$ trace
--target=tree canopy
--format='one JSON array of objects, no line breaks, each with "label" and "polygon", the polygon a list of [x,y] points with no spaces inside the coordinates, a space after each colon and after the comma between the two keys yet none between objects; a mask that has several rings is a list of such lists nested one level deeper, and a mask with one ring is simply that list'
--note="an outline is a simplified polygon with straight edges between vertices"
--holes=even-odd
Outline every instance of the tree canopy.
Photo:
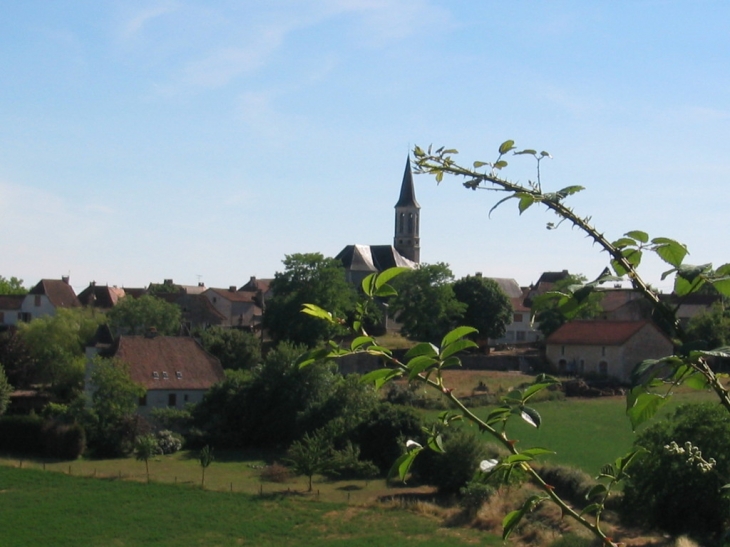
[{"label": "tree canopy", "polygon": [[181,323],[181,312],[178,306],[151,295],[144,295],[138,298],[125,297],[107,313],[110,325],[115,332],[129,334],[143,334],[153,327],[161,335],[174,335],[179,332]]},{"label": "tree canopy", "polygon": [[10,280],[0,275],[0,295],[22,295],[28,293],[28,289],[23,286],[23,280],[15,277],[10,277]]},{"label": "tree canopy", "polygon": [[313,346],[318,342],[337,335],[339,331],[336,326],[302,314],[301,311],[305,303],[315,304],[333,313],[336,317],[345,318],[353,312],[356,298],[356,291],[346,280],[344,267],[339,260],[328,258],[319,253],[298,254],[286,255],[283,261],[285,271],[276,273],[270,287],[274,295],[267,301],[264,316],[264,325],[275,340],[289,340],[295,343]]},{"label": "tree canopy", "polygon": [[447,332],[457,325],[468,306],[457,300],[452,286],[453,274],[447,264],[443,263],[430,264],[421,264],[418,268],[405,272],[393,280],[393,285],[398,293],[389,303],[392,315],[402,326],[401,332],[408,337],[413,339],[436,342]]},{"label": "tree canopy", "polygon": [[538,325],[537,327],[546,338],[569,320],[576,319],[590,319],[599,315],[603,310],[601,303],[604,294],[592,291],[576,310],[574,314],[569,318],[559,307],[558,301],[561,294],[565,292],[572,293],[571,288],[582,285],[588,280],[583,274],[570,274],[564,278],[556,282],[550,291],[537,297],[532,304],[532,312]]},{"label": "tree canopy", "polygon": [[479,276],[467,276],[455,282],[453,288],[456,299],[467,306],[461,320],[463,324],[471,326],[478,329],[480,338],[500,338],[505,335],[506,327],[512,320],[513,309],[510,300],[497,283],[493,280]]},{"label": "tree canopy", "polygon": [[259,364],[261,360],[261,342],[254,334],[242,330],[218,327],[211,327],[197,333],[203,348],[210,353],[218,358],[225,369],[249,369]]}]

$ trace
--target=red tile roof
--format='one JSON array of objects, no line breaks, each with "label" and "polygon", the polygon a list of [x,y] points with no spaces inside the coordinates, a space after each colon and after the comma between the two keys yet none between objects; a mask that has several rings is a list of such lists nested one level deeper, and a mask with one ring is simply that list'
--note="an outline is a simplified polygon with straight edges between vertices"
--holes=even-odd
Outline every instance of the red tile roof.
[{"label": "red tile roof", "polygon": [[239,291],[227,289],[219,288],[211,288],[207,290],[214,292],[221,297],[228,300],[232,302],[248,302],[255,303],[256,293],[252,292],[244,291]]},{"label": "red tile roof", "polygon": [[43,295],[47,296],[52,304],[56,307],[80,307],[81,305],[73,289],[66,280],[42,279],[39,283],[30,290],[28,294],[39,295]]},{"label": "red tile roof", "polygon": [[153,337],[137,336],[121,336],[117,345],[115,356],[129,364],[132,379],[141,384],[148,390],[207,390],[214,384],[224,379],[224,372],[219,360],[204,350],[193,338],[157,336]]},{"label": "red tile roof", "polygon": [[22,304],[25,298],[25,295],[0,295],[0,310],[6,310],[4,311],[15,310],[19,310],[22,308]]},{"label": "red tile roof", "polygon": [[566,323],[548,337],[545,343],[552,344],[593,345],[615,346],[623,344],[638,332],[646,325],[653,325],[648,321],[589,321],[574,321]]}]

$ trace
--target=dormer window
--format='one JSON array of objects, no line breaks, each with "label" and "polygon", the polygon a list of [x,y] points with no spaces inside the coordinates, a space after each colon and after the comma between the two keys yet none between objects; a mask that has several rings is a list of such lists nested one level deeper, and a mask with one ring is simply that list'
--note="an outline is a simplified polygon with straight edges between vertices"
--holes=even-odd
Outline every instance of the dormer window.
[{"label": "dormer window", "polygon": [[159,380],[159,373],[155,371],[152,373],[153,379],[158,380]]},{"label": "dormer window", "polygon": [[176,376],[178,380],[181,380],[182,378],[182,372],[180,371],[176,371]]},{"label": "dormer window", "polygon": [[162,375],[163,375],[163,379],[169,379],[168,373],[167,372],[163,372]]}]

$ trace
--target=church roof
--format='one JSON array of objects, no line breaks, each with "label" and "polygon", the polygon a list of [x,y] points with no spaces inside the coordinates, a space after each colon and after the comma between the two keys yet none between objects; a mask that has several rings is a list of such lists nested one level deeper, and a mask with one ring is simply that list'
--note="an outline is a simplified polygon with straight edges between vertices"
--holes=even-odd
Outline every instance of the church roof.
[{"label": "church roof", "polygon": [[335,258],[341,261],[347,270],[358,271],[379,272],[392,267],[401,266],[411,268],[417,267],[416,263],[402,256],[393,246],[387,245],[347,245]]},{"label": "church roof", "polygon": [[420,208],[420,206],[416,200],[415,196],[415,192],[413,179],[410,162],[410,157],[408,157],[404,173],[399,199],[395,206],[396,207],[413,207]]}]

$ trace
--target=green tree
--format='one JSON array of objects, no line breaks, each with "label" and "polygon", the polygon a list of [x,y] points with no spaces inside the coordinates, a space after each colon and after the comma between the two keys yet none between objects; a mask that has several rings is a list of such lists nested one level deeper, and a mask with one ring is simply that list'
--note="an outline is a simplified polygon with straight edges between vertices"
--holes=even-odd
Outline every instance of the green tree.
[{"label": "green tree", "polygon": [[94,336],[99,325],[104,321],[104,317],[84,308],[59,308],[55,314],[39,317],[19,326],[19,332],[24,344],[28,347],[35,366],[34,381],[49,385],[52,391],[63,400],[70,400],[81,392],[85,366],[84,348]]},{"label": "green tree", "polygon": [[136,424],[135,415],[140,398],[145,394],[145,388],[131,379],[128,365],[119,359],[108,359],[96,356],[91,364],[90,383],[90,406],[84,418],[90,445],[99,455],[117,456],[129,452],[133,447],[133,442],[136,436]]},{"label": "green tree", "polygon": [[505,335],[506,327],[512,320],[513,309],[510,300],[495,281],[479,276],[467,276],[455,282],[453,286],[453,290],[457,300],[467,306],[461,320],[463,324],[469,325],[479,330],[479,338],[500,338]]},{"label": "green tree", "polygon": [[219,359],[224,369],[250,369],[257,365],[261,362],[261,343],[258,337],[251,333],[242,330],[219,327],[211,327],[199,332],[198,336],[204,349]]},{"label": "green tree", "polygon": [[107,313],[110,326],[116,333],[135,334],[143,334],[153,328],[161,335],[175,335],[179,333],[181,322],[181,312],[178,306],[151,295],[144,295],[138,298],[125,297]]},{"label": "green tree", "polygon": [[[625,519],[630,523],[659,528],[673,535],[689,534],[705,542],[713,536],[718,537],[730,524],[730,498],[722,488],[730,479],[730,417],[726,411],[714,404],[680,406],[674,414],[640,433],[634,444],[646,449],[649,453],[636,463],[624,489],[622,512]],[[704,457],[699,457],[686,443],[699,448]],[[704,460],[713,459],[708,466]]]},{"label": "green tree", "polygon": [[4,365],[8,379],[16,388],[21,389],[29,388],[34,383],[38,383],[35,377],[36,371],[32,355],[27,345],[16,329],[12,329],[0,334],[0,362]]},{"label": "green tree", "polygon": [[10,394],[12,393],[13,389],[12,385],[9,383],[2,364],[0,364],[0,416],[2,416],[6,411],[10,401]]},{"label": "green tree", "polygon": [[457,300],[452,287],[453,275],[448,265],[444,263],[424,264],[397,277],[392,284],[399,293],[389,302],[392,316],[402,325],[402,333],[411,339],[435,342],[459,323],[467,307]]},{"label": "green tree", "polygon": [[205,486],[205,474],[207,469],[212,463],[215,459],[212,448],[208,445],[207,445],[201,449],[198,456],[198,460],[200,464],[202,473],[201,483],[201,487],[204,488]]},{"label": "green tree", "polygon": [[573,308],[567,308],[561,305],[561,299],[568,298],[585,286],[587,279],[583,274],[571,274],[556,282],[550,291],[535,298],[532,304],[532,313],[543,336],[547,337],[569,320],[578,319],[591,319],[600,315],[603,310],[601,303],[604,294],[597,292],[590,292],[580,303]]},{"label": "green tree", "polygon": [[337,335],[343,330],[332,324],[319,321],[310,317],[302,317],[300,312],[305,303],[313,303],[329,311],[339,318],[345,318],[353,313],[356,297],[356,291],[346,280],[344,267],[341,262],[333,258],[326,258],[320,253],[287,255],[283,261],[285,268],[284,272],[277,272],[270,286],[273,296],[267,301],[264,316],[264,325],[276,341],[288,340],[298,344],[312,346],[321,341]]},{"label": "green tree", "polygon": [[23,280],[15,277],[8,279],[0,275],[0,295],[22,295],[28,293],[28,289],[23,286]]},{"label": "green tree", "polygon": [[329,439],[322,429],[310,433],[306,433],[300,441],[295,441],[290,447],[287,452],[286,462],[289,463],[297,474],[306,476],[308,479],[308,492],[312,492],[312,482],[314,474],[323,474],[330,470],[334,464],[333,453],[333,448]]},{"label": "green tree", "polygon": [[145,464],[147,484],[150,482],[149,465],[149,459],[160,453],[158,442],[154,435],[140,435],[136,438],[134,446],[134,453],[137,461],[144,461]]},{"label": "green tree", "polygon": [[712,349],[730,345],[730,312],[724,308],[722,304],[715,304],[708,310],[702,312],[691,318],[687,326],[686,337],[686,342],[693,342],[701,344],[704,349]]}]

